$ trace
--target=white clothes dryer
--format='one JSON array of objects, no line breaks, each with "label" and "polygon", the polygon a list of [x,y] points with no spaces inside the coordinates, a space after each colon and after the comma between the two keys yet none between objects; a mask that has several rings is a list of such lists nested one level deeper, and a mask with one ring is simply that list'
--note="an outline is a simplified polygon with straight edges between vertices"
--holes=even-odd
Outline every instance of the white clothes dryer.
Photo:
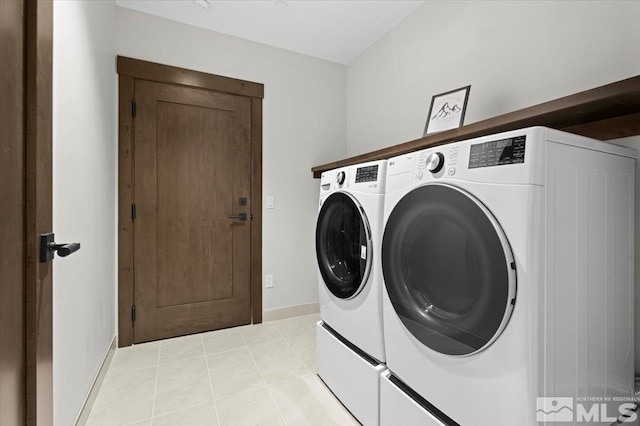
[{"label": "white clothes dryer", "polygon": [[[633,322],[634,170],[637,151],[550,129],[536,127],[450,144],[393,158],[388,161],[382,250],[384,334],[389,375],[384,376],[381,409],[384,419],[396,419],[395,424],[411,423],[423,410],[422,424],[523,425],[552,424],[557,404],[571,398],[570,414],[600,420],[614,419],[630,406],[620,403],[633,395]],[[399,396],[413,400],[412,410],[396,409]],[[593,401],[610,401],[594,415]]]},{"label": "white clothes dryer", "polygon": [[380,251],[386,168],[387,161],[383,160],[331,170],[322,174],[320,185],[320,203],[316,229],[316,251],[319,270],[319,299],[322,321],[317,328],[317,370],[319,375],[333,392],[361,423],[368,425],[378,425],[379,381],[381,372],[386,368],[382,324],[382,284],[380,274]]}]

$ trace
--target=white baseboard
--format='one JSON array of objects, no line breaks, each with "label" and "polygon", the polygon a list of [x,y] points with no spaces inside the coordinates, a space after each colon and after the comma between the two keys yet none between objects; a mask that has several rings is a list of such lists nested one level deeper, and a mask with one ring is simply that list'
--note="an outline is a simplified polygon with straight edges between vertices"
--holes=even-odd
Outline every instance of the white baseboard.
[{"label": "white baseboard", "polygon": [[263,320],[264,322],[277,320],[287,318],[311,314],[319,312],[319,303],[311,303],[309,304],[305,304],[286,307],[282,308],[274,309],[263,311]]},{"label": "white baseboard", "polygon": [[87,422],[92,409],[98,394],[114,355],[117,347],[117,334],[113,339],[95,379],[92,387],[86,399],[82,409],[75,424],[77,426],[84,426]]}]

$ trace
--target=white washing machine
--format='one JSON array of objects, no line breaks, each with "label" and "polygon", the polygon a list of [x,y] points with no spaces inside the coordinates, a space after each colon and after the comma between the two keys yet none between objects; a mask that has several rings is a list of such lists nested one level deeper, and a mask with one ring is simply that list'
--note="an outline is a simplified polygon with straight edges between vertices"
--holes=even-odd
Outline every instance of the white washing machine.
[{"label": "white washing machine", "polygon": [[320,205],[316,230],[316,251],[319,270],[319,300],[322,320],[317,327],[317,372],[326,384],[359,421],[365,425],[379,425],[379,381],[381,372],[386,370],[382,323],[382,288],[380,262],[380,251],[387,161],[383,160],[346,167],[325,172],[321,175],[320,190]]},{"label": "white washing machine", "polygon": [[387,172],[382,259],[384,284],[383,311],[387,364],[390,373],[382,377],[381,424],[546,425],[573,415],[574,421],[611,422],[626,408],[633,393],[633,324],[634,170],[637,151],[553,130],[536,127],[451,144],[389,159]]}]

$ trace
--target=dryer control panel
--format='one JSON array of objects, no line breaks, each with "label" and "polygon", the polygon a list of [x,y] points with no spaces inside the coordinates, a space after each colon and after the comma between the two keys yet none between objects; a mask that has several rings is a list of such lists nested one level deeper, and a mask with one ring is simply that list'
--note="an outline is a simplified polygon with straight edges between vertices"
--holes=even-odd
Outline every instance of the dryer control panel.
[{"label": "dryer control panel", "polygon": [[502,184],[544,184],[545,156],[545,147],[549,140],[548,132],[552,132],[554,138],[562,140],[562,134],[542,127],[531,127],[437,146],[395,157],[389,159],[386,185],[389,192],[414,184],[422,184],[439,179]]},{"label": "dryer control panel", "polygon": [[469,165],[469,169],[524,163],[525,159],[525,155],[526,135],[519,136],[470,145]]}]

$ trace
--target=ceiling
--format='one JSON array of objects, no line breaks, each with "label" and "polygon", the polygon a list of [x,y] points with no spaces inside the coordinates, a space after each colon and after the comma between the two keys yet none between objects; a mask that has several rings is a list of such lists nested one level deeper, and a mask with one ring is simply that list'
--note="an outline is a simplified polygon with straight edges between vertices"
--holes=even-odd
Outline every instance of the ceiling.
[{"label": "ceiling", "polygon": [[[191,25],[235,36],[342,64],[348,64],[424,2],[415,0],[230,0],[116,0],[117,5]],[[209,5],[206,9],[198,5]]]}]

